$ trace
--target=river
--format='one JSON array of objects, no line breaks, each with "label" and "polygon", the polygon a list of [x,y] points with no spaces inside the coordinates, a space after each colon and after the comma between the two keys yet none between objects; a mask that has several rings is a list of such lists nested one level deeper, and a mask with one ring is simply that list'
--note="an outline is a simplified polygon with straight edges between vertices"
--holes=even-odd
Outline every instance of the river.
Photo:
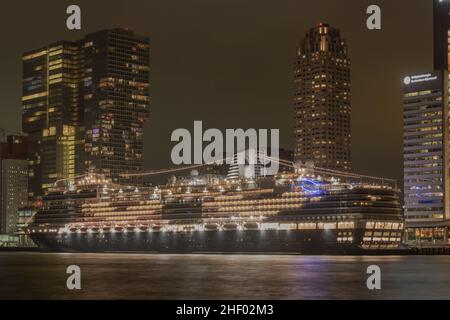
[{"label": "river", "polygon": [[[397,256],[379,257],[268,255],[199,255],[135,254],[64,254],[30,253],[0,253],[0,299],[296,299],[450,299],[450,256]],[[68,290],[66,286],[67,277],[66,270],[69,265],[78,265],[81,269],[81,290]],[[368,290],[366,285],[367,269],[371,264],[381,267],[381,290]]]}]

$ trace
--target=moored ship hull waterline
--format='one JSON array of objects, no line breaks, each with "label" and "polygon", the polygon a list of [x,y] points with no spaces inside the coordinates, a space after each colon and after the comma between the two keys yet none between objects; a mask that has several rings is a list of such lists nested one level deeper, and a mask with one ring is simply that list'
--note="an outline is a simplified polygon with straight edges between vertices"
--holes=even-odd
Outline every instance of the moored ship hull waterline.
[{"label": "moored ship hull waterline", "polygon": [[[355,245],[359,242],[337,243],[338,233],[334,231],[324,231],[320,232],[312,231],[307,232],[270,230],[266,231],[250,230],[246,231],[215,231],[201,232],[195,231],[187,233],[132,232],[123,234],[113,233],[97,235],[91,234],[72,234],[68,235],[40,234],[32,237],[42,252],[101,253],[158,253],[181,254],[217,254],[221,253],[228,254],[288,254],[311,255],[364,255],[397,254],[407,253],[407,250],[401,248],[397,245],[392,244],[390,248],[365,248],[361,245]],[[357,230],[355,234],[355,239],[362,238],[364,230]]]},{"label": "moored ship hull waterline", "polygon": [[143,188],[117,186],[97,177],[85,178],[80,182],[57,188],[43,197],[41,206],[27,230],[28,234],[43,252],[101,252],[163,253],[288,254],[321,255],[350,255],[399,254],[406,252],[401,245],[404,226],[398,191],[395,187],[359,181],[351,182],[296,173],[286,173],[268,178],[230,180],[215,176],[193,176],[175,181],[163,186]]}]

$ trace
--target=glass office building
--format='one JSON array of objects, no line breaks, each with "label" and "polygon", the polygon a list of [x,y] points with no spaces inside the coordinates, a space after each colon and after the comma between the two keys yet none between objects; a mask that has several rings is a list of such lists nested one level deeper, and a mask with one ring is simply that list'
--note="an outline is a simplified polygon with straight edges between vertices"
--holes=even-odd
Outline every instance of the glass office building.
[{"label": "glass office building", "polygon": [[448,87],[448,74],[446,70],[429,73],[408,76],[404,78],[403,120],[404,126],[404,206],[407,225],[406,235],[408,240],[429,243],[438,243],[447,242],[448,237],[449,203],[449,114]]}]

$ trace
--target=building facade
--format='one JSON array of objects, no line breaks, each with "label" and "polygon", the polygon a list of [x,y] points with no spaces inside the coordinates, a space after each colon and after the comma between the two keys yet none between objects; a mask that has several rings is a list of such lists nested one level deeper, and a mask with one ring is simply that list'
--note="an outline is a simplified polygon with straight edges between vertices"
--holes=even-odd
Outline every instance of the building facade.
[{"label": "building facade", "polygon": [[28,52],[23,55],[23,95],[22,99],[23,111],[22,127],[29,137],[29,147],[28,154],[30,183],[29,194],[31,198],[41,195],[58,180],[71,179],[92,169],[110,175],[113,180],[118,181],[120,173],[140,171],[142,167],[143,141],[143,127],[148,117],[149,107],[149,39],[136,35],[132,31],[123,29],[112,29],[90,34],[78,41],[73,42],[61,41],[39,49]]},{"label": "building facade", "polygon": [[450,34],[449,32],[450,28],[450,0],[433,0],[433,32],[434,42],[433,40],[434,48],[434,70],[449,70],[449,64],[450,56],[448,46],[449,46]]},{"label": "building facade", "polygon": [[302,162],[312,162],[318,167],[347,171],[351,170],[351,97],[350,74],[350,62],[348,55],[346,40],[341,37],[339,30],[321,22],[320,24],[309,30],[300,45],[296,58],[294,70],[294,112],[295,160]]},{"label": "building facade", "polygon": [[8,136],[7,141],[0,144],[0,193],[1,197],[0,202],[0,233],[12,235],[16,233],[19,220],[19,216],[18,212],[19,208],[27,204],[28,200],[28,164],[26,159],[27,139],[23,136]]},{"label": "building facade", "polygon": [[433,0],[433,58],[434,71],[404,77],[404,202],[406,225],[406,240],[418,244],[448,244],[450,219],[449,168],[450,164],[449,153],[449,103],[448,99],[449,89],[448,75],[450,55],[449,45],[450,37],[450,2],[446,0]]},{"label": "building facade", "polygon": [[29,198],[39,196],[59,179],[73,178],[83,167],[78,151],[84,148],[82,120],[83,114],[81,81],[83,72],[83,60],[77,43],[61,41],[40,49],[25,53],[22,58],[23,66],[23,92],[22,103],[23,107],[22,128],[29,136],[29,148],[28,152],[29,170]]},{"label": "building facade", "polygon": [[86,128],[85,159],[85,166],[110,177],[114,181],[120,181],[120,174],[125,172],[136,173],[143,169],[143,130],[149,114],[149,38],[138,36],[128,30],[106,30],[86,36],[81,45],[83,52],[85,67],[83,86],[84,124]]},{"label": "building facade", "polygon": [[450,219],[449,195],[449,127],[448,72],[444,70],[430,73],[407,76],[404,80],[403,119],[404,127],[404,208],[407,225],[406,236],[408,240],[429,243],[447,242],[448,236],[447,226]]}]

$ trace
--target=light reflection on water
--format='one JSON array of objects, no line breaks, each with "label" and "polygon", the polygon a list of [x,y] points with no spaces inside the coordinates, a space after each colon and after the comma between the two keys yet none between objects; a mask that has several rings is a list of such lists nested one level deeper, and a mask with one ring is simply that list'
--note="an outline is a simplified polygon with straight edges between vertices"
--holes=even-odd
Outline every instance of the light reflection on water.
[{"label": "light reflection on water", "polygon": [[[412,256],[390,257],[317,256],[239,255],[165,255],[123,254],[51,254],[29,253],[0,253],[0,299],[205,299],[419,299],[450,299],[450,256]],[[82,271],[82,291],[70,291],[66,289],[66,268],[70,265],[79,265]],[[379,265],[382,270],[382,291],[369,291],[366,287],[367,267],[373,264]]]}]

